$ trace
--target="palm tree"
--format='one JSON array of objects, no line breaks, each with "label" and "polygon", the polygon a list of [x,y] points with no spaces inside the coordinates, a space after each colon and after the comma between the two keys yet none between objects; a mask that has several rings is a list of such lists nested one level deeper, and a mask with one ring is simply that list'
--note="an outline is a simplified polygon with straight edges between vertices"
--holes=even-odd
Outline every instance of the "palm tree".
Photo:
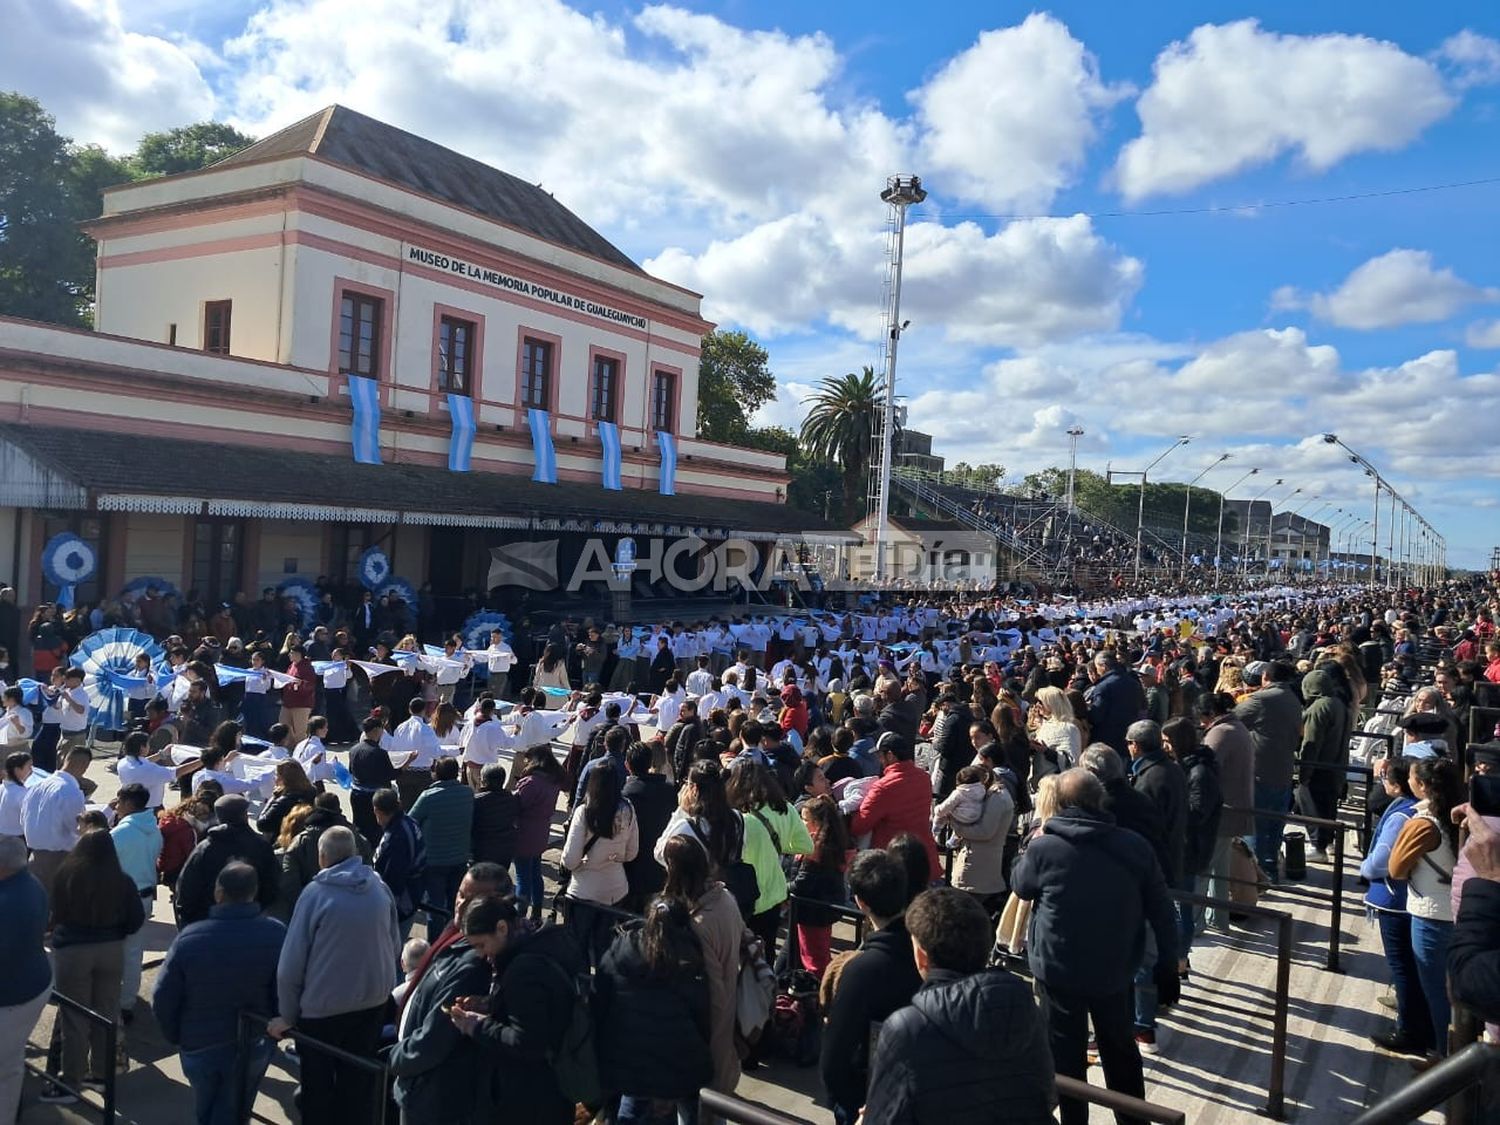
[{"label": "palm tree", "polygon": [[878,382],[872,367],[865,366],[861,374],[850,373],[842,377],[827,377],[821,381],[819,391],[807,401],[811,408],[801,427],[801,440],[811,458],[840,466],[846,511],[855,511],[868,473],[873,450],[873,436],[883,412],[884,390],[883,380]]}]

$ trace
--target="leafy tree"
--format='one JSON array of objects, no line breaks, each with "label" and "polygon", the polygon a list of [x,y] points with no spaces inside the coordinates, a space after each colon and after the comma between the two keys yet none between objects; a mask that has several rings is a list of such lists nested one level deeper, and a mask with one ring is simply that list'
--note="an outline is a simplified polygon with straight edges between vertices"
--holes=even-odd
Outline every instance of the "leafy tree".
[{"label": "leafy tree", "polygon": [[973,489],[992,489],[1004,478],[1006,471],[1002,464],[984,463],[972,466],[962,461],[945,470],[943,476],[945,482]]},{"label": "leafy tree", "polygon": [[699,371],[698,434],[702,439],[734,444],[743,442],[753,413],[776,395],[775,378],[769,369],[767,351],[743,332],[714,331],[703,338]]},{"label": "leafy tree", "polygon": [[840,466],[842,470],[842,488],[845,510],[852,510],[863,491],[873,451],[873,433],[883,408],[884,388],[869,365],[861,373],[823,379],[811,400],[811,408],[801,427],[801,440],[811,458]]},{"label": "leafy tree", "polygon": [[35,99],[12,93],[0,93],[0,314],[76,326],[85,324],[94,275],[92,254],[74,225],[80,217],[73,174],[73,157],[67,139],[57,133],[54,120]]},{"label": "leafy tree", "polygon": [[133,161],[140,178],[169,175],[201,169],[228,157],[255,143],[253,138],[222,122],[207,121],[165,131],[149,133],[142,138]]},{"label": "leafy tree", "polygon": [[836,465],[810,456],[796,435],[784,427],[752,427],[743,436],[742,445],[783,454],[787,459],[787,468],[790,479],[786,499],[791,506],[836,520],[849,514],[843,510],[841,473]]}]

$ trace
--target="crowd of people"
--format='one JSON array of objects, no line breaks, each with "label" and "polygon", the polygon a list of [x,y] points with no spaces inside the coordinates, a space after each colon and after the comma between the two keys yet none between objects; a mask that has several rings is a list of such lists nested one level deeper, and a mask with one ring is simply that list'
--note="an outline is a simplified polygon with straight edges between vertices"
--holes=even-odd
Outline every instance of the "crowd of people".
[{"label": "crowd of people", "polygon": [[[1427,1066],[1449,1048],[1450,996],[1499,1020],[1500,820],[1467,807],[1465,779],[1500,767],[1500,743],[1468,736],[1481,681],[1500,682],[1495,588],[1454,584],[1437,590],[1265,590],[1232,598],[1168,593],[1089,602],[955,594],[874,600],[853,611],[728,617],[641,627],[565,619],[536,644],[422,645],[398,623],[322,622],[234,665],[206,639],[166,634],[170,673],[142,672],[109,803],[90,803],[100,762],[79,737],[50,739],[44,707],[68,707],[69,678],[37,705],[9,687],[0,721],[0,955],[12,969],[0,986],[0,1119],[17,1106],[23,1041],[52,989],[131,1027],[141,998],[142,926],[165,887],[178,931],[148,999],[160,1031],[179,1052],[201,1122],[230,1121],[287,1036],[298,1042],[302,1120],[367,1123],[386,1094],[374,1074],[318,1044],[381,1062],[406,1122],[572,1122],[579,1108],[627,1123],[696,1120],[699,1089],[733,1092],[743,1070],[784,1052],[818,1064],[824,1101],[838,1123],[1088,1120],[1085,1104],[1056,1094],[1055,1075],[1083,1078],[1096,1061],[1110,1089],[1144,1097],[1143,1054],[1173,1049],[1156,1020],[1192,983],[1191,947],[1267,884],[1284,880],[1284,814],[1336,818],[1352,763],[1372,765],[1386,797],[1363,866],[1394,984],[1395,1026],[1376,1041]],[[46,1101],[68,1102],[112,1070],[99,1028],[64,1010]],[[858,948],[835,952],[835,929],[859,918]],[[1319,827],[1311,856],[1326,861],[1332,833]],[[1355,734],[1386,724],[1396,747]],[[1179,893],[1207,893],[1217,904],[1196,910]]]}]

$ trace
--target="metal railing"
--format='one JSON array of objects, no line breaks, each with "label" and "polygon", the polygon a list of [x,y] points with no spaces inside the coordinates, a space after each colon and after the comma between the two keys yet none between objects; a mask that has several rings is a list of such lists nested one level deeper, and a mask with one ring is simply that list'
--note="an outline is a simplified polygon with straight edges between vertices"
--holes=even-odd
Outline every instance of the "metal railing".
[{"label": "metal railing", "polygon": [[813,1125],[807,1119],[793,1116],[753,1103],[732,1095],[722,1093],[705,1088],[699,1094],[700,1108],[710,1114],[736,1125]]},{"label": "metal railing", "polygon": [[1404,1125],[1484,1082],[1495,1072],[1496,1065],[1500,1063],[1500,1048],[1481,1043],[1473,1043],[1414,1078],[1408,1085],[1354,1119],[1351,1125]]},{"label": "metal railing", "polygon": [[[235,1080],[235,1120],[243,1125],[251,1121],[254,1099],[249,1080],[253,1040],[264,1033],[270,1019],[259,1013],[241,1010],[237,1024]],[[344,1064],[370,1073],[378,1084],[375,1096],[378,1107],[373,1125],[386,1125],[387,1117],[389,1077],[388,1067],[378,1059],[358,1055],[313,1037],[294,1028],[285,1033],[284,1038],[294,1042],[300,1052],[317,1052],[327,1055]],[[271,1058],[276,1059],[280,1052],[273,1051]]]},{"label": "metal railing", "polygon": [[855,931],[854,943],[857,947],[863,942],[868,922],[862,911],[850,904],[834,904],[797,895],[789,895],[787,902],[787,938],[785,947],[788,967],[795,969],[801,967],[800,952],[800,940],[797,929],[800,910],[812,908],[836,914],[841,920],[854,922]]},{"label": "metal railing", "polygon": [[1091,1084],[1085,1081],[1062,1075],[1055,1075],[1057,1092],[1062,1097],[1068,1097],[1110,1110],[1117,1114],[1164,1125],[1186,1125],[1187,1117],[1185,1111],[1174,1109]]},{"label": "metal railing", "polygon": [[[117,1114],[117,1059],[119,1029],[114,1019],[106,1016],[72,998],[54,990],[47,1001],[58,1006],[60,1020],[64,1009],[83,1018],[86,1022],[103,1027],[105,1063],[103,1077],[101,1120],[106,1125],[114,1125]],[[54,1050],[58,1042],[58,1028],[54,1026],[47,1067],[40,1068],[29,1062],[24,1063],[26,1070],[75,1096],[81,1103],[89,1104],[84,1091],[66,1084],[54,1072]]]}]

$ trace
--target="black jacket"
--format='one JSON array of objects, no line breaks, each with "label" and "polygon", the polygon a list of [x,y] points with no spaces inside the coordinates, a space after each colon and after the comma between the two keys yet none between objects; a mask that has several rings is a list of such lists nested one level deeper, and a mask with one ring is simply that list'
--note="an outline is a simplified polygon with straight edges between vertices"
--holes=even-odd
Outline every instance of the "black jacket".
[{"label": "black jacket", "polygon": [[933,725],[932,746],[936,762],[937,775],[936,796],[941,799],[953,792],[958,771],[973,762],[975,754],[969,731],[974,719],[967,703],[955,703],[948,713],[940,715]]},{"label": "black jacket", "polygon": [[492,862],[507,866],[513,861],[520,813],[519,801],[514,793],[503,790],[482,790],[476,794],[471,829],[471,849],[474,862]]},{"label": "black jacket", "polygon": [[395,1080],[395,1099],[402,1109],[402,1120],[413,1125],[446,1125],[450,1122],[476,1120],[491,1109],[489,1098],[489,1076],[476,1041],[458,1031],[442,1008],[461,996],[485,995],[490,985],[490,965],[462,939],[440,951],[406,1000],[406,1034],[389,1050],[388,1061]]},{"label": "black jacket", "polygon": [[914,711],[909,701],[904,700],[898,704],[889,704],[882,708],[877,717],[877,725],[880,733],[895,732],[904,739],[908,747],[914,747],[921,716],[920,711]]},{"label": "black jacket", "polygon": [[1162,868],[1164,877],[1170,862],[1165,824],[1160,810],[1145,794],[1134,789],[1128,780],[1121,778],[1107,784],[1104,811],[1113,817],[1117,826],[1135,833],[1147,841]]},{"label": "black jacket", "polygon": [[1132,764],[1131,784],[1134,790],[1148,798],[1161,816],[1165,846],[1164,875],[1170,885],[1179,883],[1183,874],[1188,822],[1188,794],[1187,779],[1180,767],[1162,752],[1141,755]]},{"label": "black jacket", "polygon": [[236,824],[220,824],[212,827],[186,860],[178,878],[175,901],[179,928],[207,918],[214,903],[214,888],[219,873],[232,860],[243,859],[256,869],[259,881],[257,900],[263,910],[271,907],[279,896],[281,873],[273,846],[248,823]]},{"label": "black jacket", "polygon": [[663,889],[666,870],[654,859],[653,846],[665,829],[677,804],[677,795],[664,776],[652,773],[644,776],[630,776],[622,789],[622,796],[632,804],[636,814],[640,844],[636,858],[624,864],[633,908],[641,909],[647,898]]},{"label": "black jacket", "polygon": [[656,1098],[683,1099],[694,1095],[713,1080],[713,1063],[709,1043],[709,987],[705,969],[673,972],[664,978],[652,977],[640,948],[640,930],[637,926],[618,935],[602,958],[595,978],[597,1038],[602,1083],[606,1092]]},{"label": "black jacket", "polygon": [[897,1123],[1041,1125],[1053,1121],[1052,1108],[1056,1102],[1053,1063],[1045,1024],[1026,984],[1005,970],[991,969],[968,976],[933,968],[910,1004],[890,1017],[882,1028],[872,1067],[873,1080],[864,1112],[865,1125],[893,1125]]},{"label": "black jacket", "polygon": [[858,954],[845,965],[829,1008],[821,1046],[820,1071],[828,1103],[844,1107],[851,1119],[865,1101],[869,1068],[870,1024],[884,1019],[908,1004],[922,982],[915,965],[910,939],[902,919],[898,919],[866,937]]},{"label": "black jacket", "polygon": [[1500,883],[1474,875],[1463,884],[1460,908],[1449,947],[1448,970],[1454,999],[1473,1009],[1487,1021],[1500,1020]]},{"label": "black jacket", "polygon": [[1095,743],[1102,742],[1108,745],[1124,758],[1127,754],[1125,734],[1130,724],[1145,717],[1146,703],[1143,689],[1137,677],[1117,668],[1101,677],[1087,693],[1091,739]]},{"label": "black jacket", "polygon": [[1070,807],[1047,821],[1040,837],[1033,839],[1012,870],[1012,890],[1019,898],[1034,902],[1028,945],[1029,963],[1037,980],[1056,990],[1086,998],[1110,996],[1129,988],[1143,957],[1146,925],[1155,933],[1160,962],[1171,963],[1176,956],[1177,920],[1159,865],[1149,845],[1135,834],[1118,827],[1108,815]]},{"label": "black jacket", "polygon": [[312,804],[317,794],[313,789],[304,791],[282,793],[273,796],[256,822],[257,829],[273,844],[279,834],[283,821],[293,808],[303,804]]},{"label": "black jacket", "polygon": [[680,780],[685,779],[688,771],[694,759],[694,753],[698,742],[707,737],[707,729],[702,719],[696,718],[690,721],[678,720],[667,733],[664,746],[667,756],[667,760],[671,762],[674,777]]},{"label": "black jacket", "polygon": [[512,938],[495,963],[495,990],[491,993],[489,1018],[481,1024],[475,1035],[492,1068],[491,1097],[506,1108],[506,1120],[537,1125],[572,1125],[574,1104],[562,1094],[549,1058],[560,1046],[572,1018],[577,975],[586,965],[575,940],[560,926],[547,926]]},{"label": "black jacket", "polygon": [[1182,872],[1185,877],[1204,874],[1208,869],[1217,841],[1224,803],[1220,783],[1217,757],[1211,748],[1202,746],[1184,758],[1181,764],[1187,783],[1187,830]]}]

